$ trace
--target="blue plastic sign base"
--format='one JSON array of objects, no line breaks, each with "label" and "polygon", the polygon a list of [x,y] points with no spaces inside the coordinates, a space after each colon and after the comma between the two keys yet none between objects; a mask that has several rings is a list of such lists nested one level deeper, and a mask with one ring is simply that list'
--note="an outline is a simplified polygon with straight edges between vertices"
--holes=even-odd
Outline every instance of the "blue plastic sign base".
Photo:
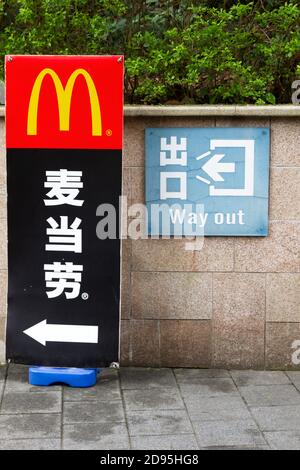
[{"label": "blue plastic sign base", "polygon": [[97,374],[100,373],[100,369],[92,368],[73,368],[51,367],[34,366],[29,368],[29,384],[36,386],[47,386],[59,383],[61,383],[74,387],[82,388],[94,386],[97,380]]}]

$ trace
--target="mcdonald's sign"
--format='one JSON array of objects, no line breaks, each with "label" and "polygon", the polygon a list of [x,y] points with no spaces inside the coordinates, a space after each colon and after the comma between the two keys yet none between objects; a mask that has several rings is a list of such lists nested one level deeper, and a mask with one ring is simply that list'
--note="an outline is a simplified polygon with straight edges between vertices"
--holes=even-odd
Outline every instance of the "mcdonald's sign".
[{"label": "mcdonald's sign", "polygon": [[6,58],[6,73],[8,101],[6,115],[11,124],[7,129],[7,146],[11,148],[90,148],[117,149],[122,147],[123,71],[123,60],[118,62],[119,57],[109,56],[101,57],[101,66],[99,66],[99,57],[95,56],[74,57],[70,56],[11,56]]},{"label": "mcdonald's sign", "polygon": [[98,239],[96,228],[98,222],[97,209],[102,203],[114,206],[119,221],[119,198],[121,194],[123,123],[123,56],[8,56],[6,60],[6,137],[7,159],[8,215],[8,285],[7,358],[14,362],[33,365],[73,367],[103,367],[119,360],[120,239]]},{"label": "mcdonald's sign", "polygon": [[92,136],[102,136],[102,124],[98,94],[93,80],[88,72],[83,69],[77,69],[71,74],[64,88],[60,79],[56,72],[50,68],[45,68],[40,72],[35,81],[32,90],[29,103],[27,125],[27,135],[37,136],[37,123],[38,107],[41,88],[45,77],[49,75],[52,79],[56,91],[59,116],[59,131],[70,131],[70,112],[72,95],[75,82],[78,77],[81,76],[85,79],[88,90],[91,109],[92,131]]}]

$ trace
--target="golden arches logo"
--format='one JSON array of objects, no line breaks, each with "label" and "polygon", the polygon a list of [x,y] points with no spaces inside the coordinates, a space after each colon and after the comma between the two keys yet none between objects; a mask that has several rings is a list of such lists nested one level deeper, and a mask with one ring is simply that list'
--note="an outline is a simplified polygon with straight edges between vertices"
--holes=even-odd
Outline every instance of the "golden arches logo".
[{"label": "golden arches logo", "polygon": [[69,131],[70,127],[70,112],[73,90],[76,80],[79,76],[83,76],[86,82],[89,94],[91,110],[92,126],[92,136],[102,136],[102,121],[99,100],[96,88],[93,80],[88,72],[83,69],[76,69],[70,76],[64,89],[59,77],[56,72],[49,68],[44,68],[39,74],[36,79],[32,89],[28,110],[27,131],[27,135],[37,135],[37,122],[38,108],[40,93],[44,78],[48,75],[51,77],[55,87],[57,97],[59,116],[59,127],[60,131]]}]

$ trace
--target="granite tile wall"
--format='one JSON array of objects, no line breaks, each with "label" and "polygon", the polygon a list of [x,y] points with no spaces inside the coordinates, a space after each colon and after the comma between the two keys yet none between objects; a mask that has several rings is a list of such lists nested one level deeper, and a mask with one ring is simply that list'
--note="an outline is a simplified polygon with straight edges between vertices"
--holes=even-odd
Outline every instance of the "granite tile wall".
[{"label": "granite tile wall", "polygon": [[[300,369],[300,266],[299,251],[300,229],[300,118],[229,117],[189,118],[125,117],[125,132],[123,180],[123,192],[128,198],[128,204],[144,202],[144,128],[149,127],[225,127],[266,126],[271,128],[270,209],[270,235],[265,238],[207,237],[204,241],[203,249],[199,251],[188,251],[184,249],[185,240],[123,240],[122,257],[121,326],[121,365],[154,366],[274,369]],[[7,281],[6,234],[6,188],[4,137],[4,119],[0,118],[0,363],[4,361]]]}]

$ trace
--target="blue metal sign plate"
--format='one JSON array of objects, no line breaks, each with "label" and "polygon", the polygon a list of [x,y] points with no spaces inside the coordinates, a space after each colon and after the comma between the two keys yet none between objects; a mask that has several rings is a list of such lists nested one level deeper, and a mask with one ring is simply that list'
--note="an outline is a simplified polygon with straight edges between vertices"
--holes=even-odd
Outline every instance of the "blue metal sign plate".
[{"label": "blue metal sign plate", "polygon": [[149,128],[145,130],[146,172],[146,202],[148,214],[148,235],[179,235],[181,229],[182,235],[235,236],[267,236],[268,230],[269,145],[270,132],[268,128]]}]

